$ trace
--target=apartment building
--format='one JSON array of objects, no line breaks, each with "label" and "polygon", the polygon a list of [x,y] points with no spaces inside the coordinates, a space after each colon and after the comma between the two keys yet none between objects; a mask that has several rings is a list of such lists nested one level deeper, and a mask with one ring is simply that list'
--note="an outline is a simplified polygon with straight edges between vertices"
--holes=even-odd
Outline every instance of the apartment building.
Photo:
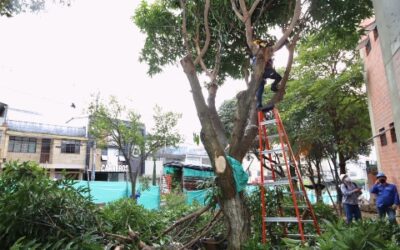
[{"label": "apartment building", "polygon": [[[400,43],[395,41],[400,38],[400,27],[394,23],[400,21],[400,2],[396,1],[373,1],[377,16],[373,18],[366,20],[361,24],[367,32],[361,39],[359,46],[360,53],[364,63],[364,67],[372,132],[377,155],[378,170],[384,172],[388,177],[389,182],[400,185],[400,146],[398,146],[400,122],[400,100],[399,96],[400,76]],[[388,27],[394,28],[389,30]]]},{"label": "apartment building", "polygon": [[11,160],[28,161],[34,161],[40,163],[40,165],[49,170],[49,174],[51,178],[61,178],[63,170],[74,179],[82,179],[86,164],[87,146],[86,127],[75,127],[61,126],[39,123],[24,121],[7,120],[7,114],[8,106],[0,102],[0,166],[6,162]]}]

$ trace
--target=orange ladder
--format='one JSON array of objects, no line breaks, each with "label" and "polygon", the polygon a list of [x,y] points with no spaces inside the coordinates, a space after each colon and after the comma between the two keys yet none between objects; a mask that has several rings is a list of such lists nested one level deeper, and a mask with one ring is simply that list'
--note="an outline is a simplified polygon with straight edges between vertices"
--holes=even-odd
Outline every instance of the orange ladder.
[{"label": "orange ladder", "polygon": [[[304,223],[313,223],[315,231],[319,236],[320,228],[315,215],[314,210],[307,196],[302,177],[296,159],[294,155],[277,108],[273,108],[272,111],[267,112],[259,111],[258,114],[260,171],[261,179],[261,205],[262,221],[262,242],[267,243],[267,223],[284,223],[284,233],[286,237],[298,237],[304,242],[306,238],[314,236],[304,232]],[[278,208],[269,212],[278,211],[277,215],[273,217],[268,215],[267,204],[265,193],[279,187],[287,188],[288,185],[290,193],[293,205],[290,207],[294,209],[294,215],[290,216],[285,216],[285,211],[278,201]],[[298,234],[288,234],[287,225],[297,223],[298,227]],[[264,168],[268,165],[271,172],[272,181],[266,183],[264,175]],[[285,169],[286,178],[278,178],[276,168],[279,165]],[[272,154],[282,153],[283,163],[277,163],[272,160]],[[279,143],[275,144],[278,147],[271,148],[270,140],[278,139]],[[267,134],[275,125],[277,134],[271,135]],[[298,205],[301,201],[305,202],[304,206]],[[310,219],[304,219],[305,215],[309,215]],[[302,215],[300,209],[306,209]],[[293,212],[293,210],[288,212]]]}]

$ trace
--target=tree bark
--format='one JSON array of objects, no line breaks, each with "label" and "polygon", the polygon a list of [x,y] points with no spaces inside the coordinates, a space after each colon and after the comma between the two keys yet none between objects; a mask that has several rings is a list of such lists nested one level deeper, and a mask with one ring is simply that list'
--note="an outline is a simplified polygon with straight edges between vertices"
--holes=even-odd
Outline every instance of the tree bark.
[{"label": "tree bark", "polygon": [[201,135],[201,139],[210,158],[212,165],[217,177],[217,185],[221,190],[221,194],[219,198],[219,203],[227,221],[228,229],[228,249],[241,249],[241,245],[247,240],[250,235],[250,219],[249,212],[244,199],[243,195],[236,192],[236,188],[231,167],[225,157],[225,153],[223,148],[217,137],[211,117],[210,111],[205,102],[200,83],[196,73],[194,64],[191,56],[187,56],[181,60],[181,64],[190,84],[194,101],[199,119],[202,127]]},{"label": "tree bark", "polygon": [[340,174],[346,174],[346,161],[345,157],[343,153],[339,151],[338,153],[339,159],[339,168]]}]

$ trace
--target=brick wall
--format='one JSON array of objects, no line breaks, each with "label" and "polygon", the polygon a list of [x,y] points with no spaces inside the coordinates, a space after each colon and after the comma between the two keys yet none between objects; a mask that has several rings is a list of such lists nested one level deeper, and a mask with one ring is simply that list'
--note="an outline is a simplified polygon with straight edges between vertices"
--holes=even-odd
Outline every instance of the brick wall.
[{"label": "brick wall", "polygon": [[[372,130],[374,135],[378,135],[381,128],[388,129],[390,123],[394,122],[391,105],[389,88],[384,67],[379,38],[375,39],[373,31],[368,34],[370,39],[371,49],[367,56],[366,46],[360,50],[364,59],[367,81],[367,87],[368,97],[370,100],[372,112],[373,126]],[[400,175],[399,171],[400,163],[400,154],[395,143],[391,141],[390,131],[386,131],[387,145],[381,147],[381,142],[378,136],[374,140],[379,157],[378,168],[388,176],[388,181],[396,184],[400,187]],[[400,65],[400,53],[397,53],[397,61]],[[396,69],[400,71],[400,67]]]}]

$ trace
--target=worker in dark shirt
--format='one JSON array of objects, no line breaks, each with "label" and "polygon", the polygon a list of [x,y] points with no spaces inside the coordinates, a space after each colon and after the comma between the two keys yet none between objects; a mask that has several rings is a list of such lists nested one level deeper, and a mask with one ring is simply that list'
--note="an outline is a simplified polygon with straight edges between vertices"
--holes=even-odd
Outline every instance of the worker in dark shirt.
[{"label": "worker in dark shirt", "polygon": [[387,178],[384,173],[377,173],[377,180],[375,184],[371,189],[370,192],[376,195],[376,204],[378,213],[380,218],[385,218],[386,213],[390,222],[397,224],[396,219],[396,207],[400,209],[400,201],[396,185],[387,183]]},{"label": "worker in dark shirt", "polygon": [[256,93],[257,103],[257,108],[260,109],[262,108],[262,98],[264,90],[264,86],[266,83],[266,79],[273,79],[274,81],[271,86],[271,91],[276,92],[278,89],[277,85],[282,79],[282,78],[279,73],[276,72],[273,66],[273,62],[272,59],[269,59],[266,64],[263,75],[263,77],[262,81],[259,86]]}]

